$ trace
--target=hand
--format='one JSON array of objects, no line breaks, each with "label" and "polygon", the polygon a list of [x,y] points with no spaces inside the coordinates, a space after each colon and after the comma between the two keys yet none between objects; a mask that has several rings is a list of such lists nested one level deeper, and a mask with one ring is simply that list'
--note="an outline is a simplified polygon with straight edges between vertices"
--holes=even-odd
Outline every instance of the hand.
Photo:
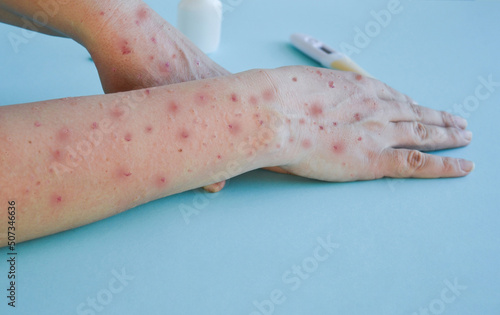
[{"label": "hand", "polygon": [[285,125],[289,134],[286,153],[289,163],[281,167],[285,170],[297,175],[328,181],[348,181],[377,179],[384,177],[406,177],[429,178],[466,176],[474,169],[474,163],[464,160],[427,154],[420,152],[467,146],[472,138],[472,133],[466,129],[468,123],[463,118],[417,105],[411,98],[398,92],[379,81],[352,73],[304,67],[286,67],[267,72],[280,98],[283,108]]}]

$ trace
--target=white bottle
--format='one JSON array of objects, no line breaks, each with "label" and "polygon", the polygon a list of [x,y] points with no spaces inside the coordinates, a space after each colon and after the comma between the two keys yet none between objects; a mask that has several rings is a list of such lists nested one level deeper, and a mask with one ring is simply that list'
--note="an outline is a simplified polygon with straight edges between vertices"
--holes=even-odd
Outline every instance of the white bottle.
[{"label": "white bottle", "polygon": [[222,18],[222,3],[218,0],[181,0],[178,6],[178,29],[203,51],[205,53],[210,53],[216,51],[220,42],[220,38]]}]

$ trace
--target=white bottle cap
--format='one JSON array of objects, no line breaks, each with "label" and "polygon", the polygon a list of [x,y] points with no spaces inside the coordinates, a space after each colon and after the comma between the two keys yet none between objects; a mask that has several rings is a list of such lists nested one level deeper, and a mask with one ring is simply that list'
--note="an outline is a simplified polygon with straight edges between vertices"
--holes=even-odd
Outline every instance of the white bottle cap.
[{"label": "white bottle cap", "polygon": [[218,0],[183,0],[179,3],[178,10],[178,29],[205,53],[209,53],[214,52],[218,48],[220,41],[222,14],[222,3]]}]

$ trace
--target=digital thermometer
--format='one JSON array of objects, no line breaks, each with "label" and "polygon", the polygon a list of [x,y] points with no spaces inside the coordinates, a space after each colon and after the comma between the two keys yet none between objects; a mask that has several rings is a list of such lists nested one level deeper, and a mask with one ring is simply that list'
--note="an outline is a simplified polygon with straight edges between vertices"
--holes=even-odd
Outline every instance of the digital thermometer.
[{"label": "digital thermometer", "polygon": [[319,40],[304,34],[296,33],[291,36],[291,43],[299,50],[311,58],[322,64],[324,67],[353,72],[370,77],[372,76],[359,66],[347,56],[327,46]]}]

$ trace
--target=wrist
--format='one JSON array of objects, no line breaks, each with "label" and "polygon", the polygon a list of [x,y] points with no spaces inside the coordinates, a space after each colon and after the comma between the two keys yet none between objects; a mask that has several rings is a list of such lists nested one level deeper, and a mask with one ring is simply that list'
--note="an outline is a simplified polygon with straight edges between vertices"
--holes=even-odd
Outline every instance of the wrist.
[{"label": "wrist", "polygon": [[272,166],[279,166],[286,170],[287,165],[297,164],[298,162],[307,158],[310,150],[314,145],[314,141],[306,136],[311,132],[311,128],[325,128],[315,122],[310,126],[306,123],[310,118],[306,112],[305,116],[300,105],[308,102],[300,93],[297,93],[295,83],[303,70],[302,67],[290,66],[264,71],[268,83],[271,89],[276,91],[276,101],[272,103],[274,112],[275,123],[273,129],[276,139],[279,143],[279,150],[274,154],[275,159]]},{"label": "wrist", "polygon": [[281,92],[279,80],[277,80],[276,69],[267,69],[263,70],[252,70],[256,72],[256,79],[260,85],[258,89],[252,89],[261,92],[249,97],[249,106],[255,106],[255,103],[262,107],[263,111],[267,117],[258,122],[261,126],[257,131],[257,137],[264,147],[263,154],[266,158],[265,162],[259,167],[270,167],[286,165],[293,161],[295,148],[294,149],[295,135],[293,128],[293,115],[290,111]]}]

